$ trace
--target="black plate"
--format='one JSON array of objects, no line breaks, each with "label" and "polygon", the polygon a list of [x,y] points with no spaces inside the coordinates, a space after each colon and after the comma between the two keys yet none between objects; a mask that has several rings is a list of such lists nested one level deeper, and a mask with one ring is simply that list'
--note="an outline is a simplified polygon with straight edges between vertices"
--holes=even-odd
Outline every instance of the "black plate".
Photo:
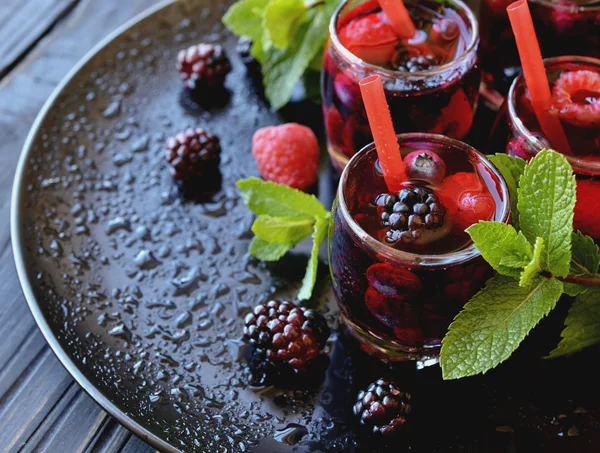
[{"label": "black plate", "polygon": [[[247,255],[252,216],[239,200],[234,181],[257,173],[250,151],[252,133],[259,127],[289,120],[320,122],[318,106],[293,103],[279,117],[269,110],[234,51],[236,39],[223,32],[220,19],[227,5],[212,6],[208,0],[183,0],[154,9],[108,38],[68,76],[43,108],[27,140],[16,176],[12,212],[13,245],[17,267],[26,298],[42,332],[65,367],[99,404],[134,432],[164,452],[289,451],[293,443],[299,451],[380,451],[388,448],[358,435],[349,413],[358,389],[381,375],[393,376],[414,395],[413,430],[390,449],[426,452],[591,452],[600,449],[597,379],[589,367],[593,353],[550,363],[539,359],[554,343],[561,324],[549,319],[522,352],[505,365],[483,377],[442,383],[438,367],[417,371],[409,364],[391,369],[363,355],[343,333],[331,337],[330,362],[322,385],[315,390],[281,390],[251,387],[241,337],[242,317],[253,305],[270,297],[294,297],[306,258],[300,251],[269,269]],[[183,199],[169,176],[163,153],[164,138],[188,126],[204,126],[221,138],[223,153],[221,186],[209,200],[195,201]],[[228,92],[215,100],[194,102],[182,88],[174,63],[178,49],[201,40],[224,41],[235,68],[226,83]],[[337,312],[323,265],[316,300],[310,302],[326,314],[334,327]],[[329,203],[335,182],[325,170],[319,188],[322,199]]]}]

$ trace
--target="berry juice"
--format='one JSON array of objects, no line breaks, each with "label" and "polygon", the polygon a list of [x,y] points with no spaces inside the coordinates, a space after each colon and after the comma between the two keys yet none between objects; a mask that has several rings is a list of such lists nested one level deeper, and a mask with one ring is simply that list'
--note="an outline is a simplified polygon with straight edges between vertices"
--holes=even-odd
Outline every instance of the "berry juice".
[{"label": "berry juice", "polygon": [[[575,171],[577,182],[577,202],[575,212],[574,227],[600,242],[600,60],[586,57],[558,57],[545,60],[546,69],[552,92],[553,104],[550,112],[558,117],[568,139],[571,154],[566,156]],[[553,144],[545,137],[532,107],[530,98],[523,77],[519,76],[512,85],[504,108],[499,116],[490,141],[499,148],[505,144],[506,148],[497,150],[528,160],[543,148],[553,148]]]},{"label": "berry juice", "polygon": [[[543,57],[567,55],[578,55],[600,57],[600,0],[530,0],[529,5]],[[484,81],[487,87],[494,89],[504,96],[507,92],[514,77],[520,72],[520,62],[516,45],[506,9],[514,0],[483,0],[480,13],[481,33],[480,55]]]},{"label": "berry juice", "polygon": [[345,0],[333,16],[330,26],[330,40],[325,54],[322,81],[323,108],[330,155],[335,166],[341,171],[349,159],[372,139],[358,83],[365,77],[376,74],[382,78],[387,99],[396,132],[426,132],[437,133],[460,139],[464,138],[470,130],[478,98],[480,71],[477,65],[478,32],[476,19],[469,8],[458,0],[439,2],[432,0],[404,2],[419,32],[409,40],[399,39],[375,0],[359,1]]},{"label": "berry juice", "polygon": [[464,143],[438,135],[413,133],[398,135],[409,180],[399,190],[392,193],[388,190],[382,175],[374,146],[370,144],[351,160],[342,175],[334,208],[334,220],[329,237],[329,259],[334,291],[339,302],[343,320],[349,329],[360,341],[364,349],[388,361],[437,359],[442,340],[450,323],[463,306],[484,284],[493,272],[483,259],[464,230],[480,220],[508,221],[510,210],[506,186],[498,173],[485,157]]}]

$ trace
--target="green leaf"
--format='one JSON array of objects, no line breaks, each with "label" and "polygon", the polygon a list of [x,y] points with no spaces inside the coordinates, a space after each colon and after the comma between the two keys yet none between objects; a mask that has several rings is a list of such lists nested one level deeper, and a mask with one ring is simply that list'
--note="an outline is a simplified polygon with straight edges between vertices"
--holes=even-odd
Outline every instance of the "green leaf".
[{"label": "green leaf", "polygon": [[485,288],[473,297],[456,317],[443,341],[440,360],[444,379],[455,379],[485,372],[507,359],[530,331],[553,309],[562,292],[562,283],[555,279],[537,278],[532,286],[526,288],[519,286],[518,281],[510,277],[498,275],[489,280]]},{"label": "green leaf", "polygon": [[586,347],[600,343],[600,288],[592,288],[577,297],[570,309],[565,322],[566,327],[561,334],[562,338],[558,346],[549,354],[548,358],[555,358],[576,352]]},{"label": "green leaf", "polygon": [[262,28],[264,12],[270,0],[240,0],[232,5],[223,17],[222,21],[232,32],[239,36],[247,36],[255,42],[262,40],[263,29]]},{"label": "green leaf", "polygon": [[329,216],[328,212],[318,199],[314,196],[292,188],[288,186],[267,181],[254,177],[238,181],[237,185],[241,192],[242,199],[251,211],[258,215],[264,215],[284,217],[307,217],[312,218]]},{"label": "green leaf", "polygon": [[318,266],[318,255],[321,245],[326,237],[331,217],[329,214],[322,218],[318,218],[315,225],[315,229],[313,233],[313,245],[305,276],[304,277],[301,288],[298,295],[298,300],[306,300],[310,299],[316,281]]},{"label": "green leaf", "polygon": [[511,220],[515,228],[519,229],[519,222],[518,205],[517,207],[519,182],[526,165],[526,161],[520,158],[513,157],[506,154],[495,154],[488,157],[498,169],[500,171],[506,182],[511,200]]},{"label": "green leaf", "polygon": [[299,217],[274,217],[267,215],[261,215],[255,221],[252,227],[252,231],[260,238],[271,243],[282,244],[296,244],[308,236],[311,232],[315,223],[314,219]]},{"label": "green leaf", "polygon": [[518,190],[518,207],[521,230],[530,242],[534,242],[538,236],[544,240],[545,248],[541,257],[541,265],[543,269],[561,277],[567,276],[569,272],[571,259],[571,237],[573,229],[573,216],[576,197],[575,192],[575,178],[571,167],[565,157],[560,154],[550,150],[543,150],[534,157],[526,167]]},{"label": "green leaf", "polygon": [[308,20],[299,27],[290,46],[284,50],[280,49],[272,49],[265,54],[265,58],[262,68],[266,95],[270,102],[273,109],[278,110],[290,100],[293,89],[313,59],[322,51],[327,37],[329,19],[336,2],[328,0],[325,5],[313,8],[308,13]]},{"label": "green leaf", "polygon": [[278,261],[287,251],[293,247],[293,244],[281,244],[269,243],[258,237],[254,237],[251,242],[249,249],[249,253],[253,256],[262,261]]},{"label": "green leaf", "polygon": [[542,271],[541,264],[541,256],[544,249],[544,243],[543,239],[538,237],[535,243],[533,252],[533,256],[531,260],[523,270],[520,277],[520,286],[525,287],[529,287]]},{"label": "green leaf", "polygon": [[481,253],[483,257],[495,270],[504,275],[516,277],[520,275],[521,271],[530,261],[532,257],[532,246],[521,232],[517,232],[513,226],[498,222],[489,222],[481,221],[469,227],[466,231],[471,237],[476,247]]},{"label": "green leaf", "polygon": [[[593,277],[597,275],[598,269],[600,262],[600,256],[598,253],[598,247],[592,238],[584,235],[579,231],[572,234],[572,257],[570,267],[570,275],[574,276]],[[584,285],[571,283],[565,283],[565,293],[573,297],[585,291],[588,287]]]},{"label": "green leaf", "polygon": [[299,25],[305,21],[307,17],[307,9],[303,0],[271,0],[268,5],[265,11],[263,24],[273,43],[277,48],[284,49],[291,45]]}]

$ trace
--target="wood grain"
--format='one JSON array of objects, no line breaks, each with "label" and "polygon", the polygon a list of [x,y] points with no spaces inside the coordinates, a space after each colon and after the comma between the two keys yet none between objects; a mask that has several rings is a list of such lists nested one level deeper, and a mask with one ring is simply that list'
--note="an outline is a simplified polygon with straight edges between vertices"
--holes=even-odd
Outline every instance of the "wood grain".
[{"label": "wood grain", "polygon": [[147,453],[155,450],[128,432],[102,410],[70,377],[47,346],[28,309],[17,279],[10,246],[9,214],[12,183],[18,158],[27,134],[39,110],[54,88],[73,66],[98,42],[118,26],[157,2],[157,0],[80,0],[1,0],[0,6],[0,79],[0,119],[0,155],[2,162],[0,169],[0,295],[0,395],[0,450],[8,452],[81,453]]}]

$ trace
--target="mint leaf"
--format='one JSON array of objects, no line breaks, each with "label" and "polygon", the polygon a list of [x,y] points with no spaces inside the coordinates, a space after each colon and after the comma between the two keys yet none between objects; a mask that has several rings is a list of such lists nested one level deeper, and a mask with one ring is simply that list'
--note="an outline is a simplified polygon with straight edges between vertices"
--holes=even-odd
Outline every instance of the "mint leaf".
[{"label": "mint leaf", "polygon": [[570,309],[565,322],[566,327],[561,334],[562,338],[557,348],[552,351],[547,358],[555,358],[576,352],[586,347],[600,343],[600,289],[596,288],[592,288],[577,297]]},{"label": "mint leaf", "polygon": [[272,49],[266,53],[262,68],[266,96],[269,100],[273,109],[278,110],[290,100],[293,89],[309,66],[312,60],[322,51],[327,37],[329,20],[336,5],[335,1],[327,0],[324,5],[313,8],[309,11],[307,21],[299,27],[290,46],[285,49]]},{"label": "mint leaf", "polygon": [[274,45],[280,49],[284,49],[291,45],[298,27],[307,18],[307,9],[303,0],[271,0],[268,5],[265,11],[263,24]]},{"label": "mint leaf", "polygon": [[517,232],[513,226],[498,222],[489,222],[481,221],[471,226],[466,230],[483,257],[495,270],[504,275],[516,277],[520,275],[521,271],[530,261],[532,257],[532,246],[521,232]]},{"label": "mint leaf", "polygon": [[550,150],[543,150],[534,157],[526,167],[518,190],[518,209],[521,230],[530,242],[534,242],[538,236],[544,240],[545,248],[541,257],[541,265],[543,269],[561,277],[568,276],[571,258],[571,238],[573,227],[573,216],[576,196],[575,191],[575,178],[571,167],[565,157],[560,154]]},{"label": "mint leaf", "polygon": [[308,236],[311,232],[315,223],[314,219],[299,217],[274,217],[267,215],[261,215],[255,221],[252,227],[252,231],[260,238],[271,243],[282,244],[296,244]]},{"label": "mint leaf", "polygon": [[310,299],[316,280],[318,267],[318,256],[319,250],[327,234],[329,224],[331,217],[329,213],[328,215],[322,218],[318,218],[315,225],[315,229],[313,233],[313,245],[305,276],[304,277],[301,288],[298,295],[298,300],[306,300]]},{"label": "mint leaf", "polygon": [[596,276],[600,262],[599,248],[591,237],[585,235],[579,231],[578,231],[572,235],[572,257],[570,267],[570,275],[577,276],[585,276],[592,277]]},{"label": "mint leaf", "polygon": [[234,33],[239,36],[248,36],[254,43],[259,42],[262,38],[263,31],[262,27],[263,21],[263,14],[270,0],[240,0],[232,5],[223,17],[222,22]]},{"label": "mint leaf", "polygon": [[519,182],[526,165],[526,161],[522,159],[510,156],[506,154],[495,154],[488,157],[501,173],[505,180],[508,188],[511,200],[511,220],[515,228],[519,229],[519,222],[518,205],[517,207]]},{"label": "mint leaf", "polygon": [[258,237],[254,237],[251,242],[249,249],[249,253],[253,256],[262,261],[278,261],[287,251],[293,247],[293,244],[280,244],[270,243]]},{"label": "mint leaf", "polygon": [[237,185],[241,192],[242,199],[251,211],[258,215],[264,215],[286,217],[307,217],[311,218],[328,216],[328,212],[321,203],[314,195],[310,195],[288,186],[267,181],[254,177],[238,181]]},{"label": "mint leaf", "polygon": [[535,243],[533,252],[533,256],[531,260],[523,270],[521,274],[519,285],[523,287],[529,287],[533,282],[536,277],[542,272],[541,263],[541,256],[543,252],[544,248],[544,243],[543,239],[538,237]]},{"label": "mint leaf", "polygon": [[[583,234],[579,231],[572,234],[572,256],[570,268],[570,276],[595,277],[597,274],[600,261],[600,256],[598,253],[598,247],[592,238]],[[584,285],[571,283],[565,283],[565,293],[573,297],[585,291],[588,287]]]},{"label": "mint leaf", "polygon": [[471,299],[453,321],[443,341],[440,360],[444,379],[455,379],[485,372],[507,359],[529,332],[544,317],[551,311],[562,294],[563,284],[555,279],[537,278],[532,286],[526,288],[519,286],[518,281],[510,277],[498,275],[488,281],[486,287]]}]

